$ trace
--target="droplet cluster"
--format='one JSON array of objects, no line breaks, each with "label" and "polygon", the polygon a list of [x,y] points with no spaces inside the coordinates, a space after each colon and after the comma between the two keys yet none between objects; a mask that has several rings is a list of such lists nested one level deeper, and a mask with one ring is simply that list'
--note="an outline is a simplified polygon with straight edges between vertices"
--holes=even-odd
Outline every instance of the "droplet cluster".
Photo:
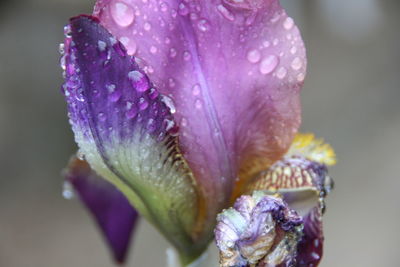
[{"label": "droplet cluster", "polygon": [[149,80],[147,76],[137,65],[134,58],[128,55],[123,45],[109,34],[104,28],[91,18],[81,16],[66,27],[65,42],[61,47],[61,65],[64,71],[65,82],[62,87],[63,92],[67,99],[70,117],[74,130],[90,131],[101,138],[116,136],[121,138],[128,137],[135,131],[151,134],[159,140],[163,140],[167,135],[176,134],[177,130],[172,114],[175,110],[172,99],[161,95]]}]

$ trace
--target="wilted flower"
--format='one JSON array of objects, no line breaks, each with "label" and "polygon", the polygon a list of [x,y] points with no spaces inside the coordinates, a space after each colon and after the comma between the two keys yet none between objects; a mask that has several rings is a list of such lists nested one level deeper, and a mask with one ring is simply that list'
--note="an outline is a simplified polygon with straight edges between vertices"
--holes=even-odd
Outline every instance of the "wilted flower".
[{"label": "wilted flower", "polygon": [[[252,189],[271,190],[264,186],[265,171],[271,171],[288,150],[300,125],[300,107],[299,94],[305,75],[306,66],[305,49],[299,32],[292,19],[287,16],[277,0],[197,0],[164,0],[99,0],[96,4],[93,16],[84,15],[72,18],[65,29],[66,39],[61,48],[63,55],[61,60],[65,78],[63,89],[68,105],[68,113],[79,151],[98,177],[103,177],[111,188],[120,190],[139,213],[160,230],[181,254],[183,264],[189,263],[203,252],[212,238],[217,214],[230,205],[236,198]],[[98,220],[104,221],[123,215],[112,212]],[[93,202],[86,202],[89,208],[97,215]],[[88,176],[93,176],[92,171],[87,171]]]}]

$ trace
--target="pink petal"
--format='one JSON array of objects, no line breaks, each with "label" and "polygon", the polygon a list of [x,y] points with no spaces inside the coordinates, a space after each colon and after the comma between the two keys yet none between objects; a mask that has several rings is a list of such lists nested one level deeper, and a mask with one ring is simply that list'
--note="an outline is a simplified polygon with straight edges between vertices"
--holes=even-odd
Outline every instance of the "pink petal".
[{"label": "pink petal", "polygon": [[98,16],[102,24],[124,43],[130,53],[142,60],[137,63],[146,70],[150,78],[163,94],[167,94],[174,100],[176,109],[175,118],[180,127],[180,142],[182,150],[203,192],[209,224],[206,228],[212,227],[216,213],[227,205],[236,185],[235,194],[239,193],[250,177],[269,166],[283,155],[288,148],[300,122],[300,109],[299,94],[304,78],[306,67],[305,48],[298,29],[282,8],[277,0],[245,0],[240,2],[232,0],[187,1],[169,0],[162,1],[148,0],[99,0],[95,7],[94,15]]}]

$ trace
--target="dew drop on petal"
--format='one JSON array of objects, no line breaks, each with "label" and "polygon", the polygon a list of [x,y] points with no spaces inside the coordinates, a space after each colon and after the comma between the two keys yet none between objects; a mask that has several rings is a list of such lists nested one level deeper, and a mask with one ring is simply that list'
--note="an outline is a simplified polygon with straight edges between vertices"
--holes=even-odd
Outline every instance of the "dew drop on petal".
[{"label": "dew drop on petal", "polygon": [[149,95],[150,99],[154,100],[155,99],[157,98],[159,94],[157,90],[155,88],[151,88],[149,92]]},{"label": "dew drop on petal", "polygon": [[110,4],[110,9],[111,15],[113,19],[118,25],[122,27],[126,27],[133,23],[135,16],[134,17],[134,12],[132,8],[126,4],[122,2],[116,1],[116,2],[111,5]]},{"label": "dew drop on petal", "polygon": [[169,78],[168,80],[168,84],[170,88],[174,88],[176,84],[174,79],[173,78]]},{"label": "dew drop on petal", "polygon": [[98,117],[99,121],[100,121],[104,122],[106,119],[106,117],[104,113],[102,112],[101,111],[98,115]]},{"label": "dew drop on petal", "polygon": [[126,47],[127,47],[130,41],[130,39],[128,37],[124,36],[119,39],[122,44]]},{"label": "dew drop on petal", "polygon": [[160,4],[160,8],[162,12],[166,12],[168,9],[168,4],[164,2],[163,2]]},{"label": "dew drop on petal", "polygon": [[279,62],[279,60],[277,56],[273,55],[269,55],[262,60],[259,66],[259,69],[262,74],[268,74],[272,72],[277,66]]},{"label": "dew drop on petal", "polygon": [[74,192],[73,187],[69,181],[64,181],[63,185],[62,194],[64,198],[69,200],[73,198],[74,198]]},{"label": "dew drop on petal", "polygon": [[201,88],[199,84],[195,84],[197,85],[194,85],[192,89],[192,93],[194,96],[198,96],[200,93]]},{"label": "dew drop on petal", "polygon": [[157,53],[158,50],[157,47],[156,48],[153,44],[150,48],[150,53],[154,54]]},{"label": "dew drop on petal", "polygon": [[256,63],[261,59],[261,55],[259,51],[260,50],[254,49],[252,50],[251,50],[247,53],[247,57],[248,61],[252,63]]},{"label": "dew drop on petal", "polygon": [[180,3],[178,7],[178,13],[183,16],[185,16],[189,14],[189,10],[185,4],[184,3]]},{"label": "dew drop on petal", "polygon": [[183,53],[183,59],[186,61],[190,60],[191,56],[190,52],[186,51]]},{"label": "dew drop on petal", "polygon": [[126,117],[129,119],[131,119],[137,116],[138,110],[137,112],[136,108],[132,107],[134,108],[129,109],[126,113]]},{"label": "dew drop on petal", "polygon": [[97,46],[99,51],[102,52],[106,51],[107,45],[104,41],[99,40],[98,42],[98,46]]},{"label": "dew drop on petal", "polygon": [[233,21],[235,18],[233,14],[224,6],[221,4],[220,3],[217,7],[217,9],[222,16],[226,19],[230,21]]},{"label": "dew drop on petal", "polygon": [[149,104],[142,96],[139,100],[139,109],[142,111],[146,109],[148,109],[146,108],[150,105]]},{"label": "dew drop on petal", "polygon": [[290,50],[291,53],[294,54],[297,52],[297,49],[294,45]]},{"label": "dew drop on petal", "polygon": [[287,73],[287,69],[285,67],[281,67],[277,70],[276,75],[278,79],[282,79],[286,77]]},{"label": "dew drop on petal", "polygon": [[170,97],[163,95],[162,94],[161,100],[169,109],[172,114],[173,114],[177,111],[176,110],[173,100]]},{"label": "dew drop on petal", "polygon": [[197,109],[201,109],[202,107],[202,105],[201,100],[197,99],[195,102],[195,106]]},{"label": "dew drop on petal", "polygon": [[297,70],[301,69],[302,65],[303,64],[301,59],[298,57],[297,57],[292,61],[291,66],[294,69],[292,70]]},{"label": "dew drop on petal", "polygon": [[176,57],[177,53],[176,49],[174,48],[170,48],[169,54],[171,58],[172,58]]},{"label": "dew drop on petal", "polygon": [[263,41],[263,45],[266,49],[267,48],[270,46],[270,42],[268,41]]},{"label": "dew drop on petal", "polygon": [[202,19],[198,21],[197,25],[199,30],[205,32],[209,30],[210,29],[210,25],[208,21],[204,19]]},{"label": "dew drop on petal", "polygon": [[151,24],[149,22],[145,22],[143,28],[145,29],[143,30],[150,31],[151,29]]},{"label": "dew drop on petal", "polygon": [[287,17],[284,22],[283,25],[286,30],[289,30],[293,28],[294,24],[294,22],[292,18],[291,17]]},{"label": "dew drop on petal", "polygon": [[297,76],[297,81],[299,82],[303,82],[305,78],[305,74],[303,73],[299,73]]}]

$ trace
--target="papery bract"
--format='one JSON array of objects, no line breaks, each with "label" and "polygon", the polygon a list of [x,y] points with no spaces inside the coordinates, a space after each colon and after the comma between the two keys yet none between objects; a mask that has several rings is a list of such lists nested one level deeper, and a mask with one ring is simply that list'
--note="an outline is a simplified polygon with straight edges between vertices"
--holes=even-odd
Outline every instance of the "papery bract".
[{"label": "papery bract", "polygon": [[170,96],[175,102],[176,112],[174,116],[179,127],[181,149],[193,172],[201,193],[199,212],[204,218],[197,223],[205,223],[202,236],[210,236],[218,212],[243,191],[248,180],[280,158],[287,150],[300,123],[300,113],[299,92],[303,82],[306,68],[305,49],[299,32],[292,19],[288,17],[277,0],[246,0],[242,1],[226,0],[193,0],[189,1],[167,0],[163,1],[115,0],[98,0],[93,14],[99,17],[102,24],[125,45],[129,53],[139,58],[138,64],[145,69],[151,80],[163,94]]}]

